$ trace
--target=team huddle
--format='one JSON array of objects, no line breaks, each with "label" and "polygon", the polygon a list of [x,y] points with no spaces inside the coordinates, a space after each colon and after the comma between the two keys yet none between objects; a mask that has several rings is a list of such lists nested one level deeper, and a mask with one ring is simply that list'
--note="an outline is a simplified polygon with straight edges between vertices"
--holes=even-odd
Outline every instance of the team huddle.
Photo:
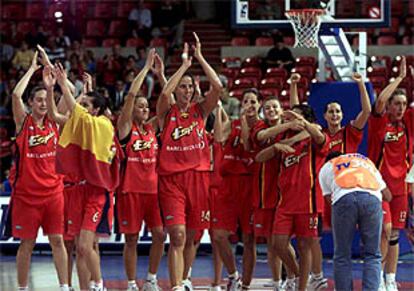
[{"label": "team huddle", "polygon": [[[381,242],[382,264],[386,274],[386,282],[380,281],[389,290],[396,290],[395,276],[398,259],[398,233],[404,228],[407,215],[409,190],[406,177],[412,164],[414,128],[414,108],[408,108],[407,97],[397,87],[406,75],[405,58],[401,61],[400,75],[381,92],[372,108],[362,76],[354,72],[353,78],[359,89],[362,110],[351,123],[342,126],[343,110],[337,101],[326,104],[324,115],[328,126],[324,128],[317,124],[315,113],[309,105],[299,102],[297,86],[301,76],[293,72],[290,78],[290,109],[284,108],[276,97],[264,99],[255,88],[247,89],[242,95],[240,119],[230,120],[220,102],[223,86],[219,77],[203,56],[199,39],[194,32],[195,46],[185,44],[180,68],[167,80],[164,74],[164,63],[154,49],[150,49],[144,67],[133,80],[115,125],[110,120],[106,100],[95,91],[86,79],[83,92],[75,100],[73,87],[62,64],[51,64],[43,48],[39,47],[31,66],[15,87],[12,98],[13,114],[16,125],[16,157],[10,177],[13,188],[10,217],[12,235],[22,240],[16,257],[19,290],[28,290],[30,259],[39,227],[48,235],[61,290],[71,290],[72,253],[76,252],[76,263],[81,290],[104,290],[100,265],[98,237],[110,233],[115,214],[119,232],[125,235],[124,262],[129,290],[137,290],[136,269],[138,235],[144,221],[151,232],[152,238],[147,276],[142,290],[160,290],[156,275],[164,250],[164,240],[169,234],[168,263],[171,290],[192,290],[191,269],[203,231],[208,229],[212,244],[215,274],[210,290],[220,290],[222,267],[228,272],[227,290],[249,290],[256,261],[256,237],[266,237],[268,262],[275,290],[319,290],[327,287],[327,279],[323,277],[320,240],[322,229],[331,228],[331,204],[323,199],[324,189],[319,183],[318,175],[330,152],[356,153],[362,140],[364,126],[368,126],[368,157],[378,169],[392,196],[391,202],[383,201],[384,218]],[[156,115],[151,119],[148,100],[139,93],[148,72],[156,76],[163,89],[156,104]],[[28,102],[30,113],[26,111],[22,96],[34,72],[40,69],[38,54],[43,68],[43,86],[32,89]],[[187,72],[195,60],[200,64],[210,85],[208,92],[200,92],[192,75]],[[243,262],[240,275],[229,238],[239,227],[243,244]],[[53,90],[57,85],[62,92],[62,98],[56,102]],[[298,258],[290,242],[296,236]],[[288,275],[282,284],[282,265]],[[214,120],[214,126],[206,127],[206,119]]]}]

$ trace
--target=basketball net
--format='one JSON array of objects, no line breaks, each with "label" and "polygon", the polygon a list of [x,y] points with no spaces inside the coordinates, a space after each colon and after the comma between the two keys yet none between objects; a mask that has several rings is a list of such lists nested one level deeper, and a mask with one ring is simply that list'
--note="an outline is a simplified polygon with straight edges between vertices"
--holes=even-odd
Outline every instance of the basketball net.
[{"label": "basketball net", "polygon": [[288,18],[292,25],[295,33],[295,47],[300,47],[313,48],[318,47],[318,33],[320,28],[321,20],[321,16],[325,14],[325,9],[293,9],[295,10],[290,10],[285,13],[286,17]]}]

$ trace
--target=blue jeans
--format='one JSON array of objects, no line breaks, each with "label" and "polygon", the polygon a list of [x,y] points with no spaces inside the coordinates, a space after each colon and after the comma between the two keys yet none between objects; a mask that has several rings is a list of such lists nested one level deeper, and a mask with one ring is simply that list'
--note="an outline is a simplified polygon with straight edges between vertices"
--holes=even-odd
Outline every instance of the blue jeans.
[{"label": "blue jeans", "polygon": [[380,282],[381,259],[380,244],[382,221],[382,208],[380,200],[369,193],[357,191],[345,195],[332,206],[332,227],[334,243],[334,272],[335,290],[340,291],[353,290],[351,251],[354,233],[358,224],[364,251],[364,259],[362,283],[363,290],[369,291],[378,290]]}]

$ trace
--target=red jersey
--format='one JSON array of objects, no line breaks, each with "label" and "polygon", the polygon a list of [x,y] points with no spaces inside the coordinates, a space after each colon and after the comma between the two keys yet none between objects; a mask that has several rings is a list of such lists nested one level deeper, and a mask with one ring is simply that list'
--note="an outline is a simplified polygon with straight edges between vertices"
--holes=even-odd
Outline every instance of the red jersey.
[{"label": "red jersey", "polygon": [[[316,198],[314,186],[315,176],[314,153],[312,149],[312,141],[310,137],[296,143],[292,147],[295,149],[295,153],[284,154],[284,153],[280,154],[280,167],[279,178],[280,200],[278,205],[278,209],[282,209],[285,213],[300,213],[307,214],[316,212]],[[289,132],[288,138],[292,136]]]},{"label": "red jersey", "polygon": [[405,182],[405,177],[409,170],[411,163],[411,155],[413,151],[413,141],[412,141],[414,126],[414,109],[411,108],[406,110],[405,114],[402,120],[397,122],[390,122],[388,114],[380,115],[376,115],[372,114],[369,119],[368,157],[375,163],[388,187],[394,196],[407,195],[407,186]]},{"label": "red jersey", "polygon": [[251,154],[246,152],[243,146],[241,136],[241,124],[240,120],[234,120],[231,124],[231,131],[227,140],[225,143],[223,151],[223,159],[221,167],[221,171],[222,175],[245,175],[252,174],[249,167],[253,164],[254,160]]},{"label": "red jersey", "polygon": [[209,171],[210,165],[210,154],[202,111],[199,104],[195,103],[190,106],[188,112],[181,112],[177,105],[173,105],[165,118],[164,127],[161,137],[162,144],[161,145],[159,167],[159,175],[168,175],[189,170],[204,171]]},{"label": "red jersey", "polygon": [[54,194],[63,192],[63,181],[62,176],[56,173],[55,163],[57,142],[59,137],[58,130],[56,123],[45,117],[42,126],[38,126],[34,121],[32,115],[28,114],[25,119],[21,130],[16,139],[16,159],[11,171],[12,182],[14,195],[27,194],[40,197],[45,197]]},{"label": "red jersey", "polygon": [[128,141],[125,145],[124,150],[126,157],[126,164],[124,170],[123,179],[121,185],[121,191],[126,192],[152,193],[157,194],[158,176],[156,170],[158,150],[158,145],[155,133],[153,127],[149,124],[143,125],[144,129],[142,132],[137,125],[133,123]]},{"label": "red jersey", "polygon": [[[275,209],[279,197],[278,192],[279,190],[277,181],[279,173],[280,163],[280,159],[278,155],[276,155],[271,159],[262,163],[258,163],[258,165],[255,169],[253,180],[253,205],[255,208],[268,209]],[[260,131],[270,127],[265,121],[261,120],[255,124],[250,133],[250,140],[252,141],[253,147],[256,153],[261,150],[275,143],[280,140],[281,135],[263,142],[258,141],[257,135]]]},{"label": "red jersey", "polygon": [[222,181],[221,171],[220,171],[222,159],[223,159],[223,149],[221,143],[219,143],[212,141],[210,146],[212,153],[212,161],[211,166],[212,164],[210,179],[210,187],[220,188]]}]

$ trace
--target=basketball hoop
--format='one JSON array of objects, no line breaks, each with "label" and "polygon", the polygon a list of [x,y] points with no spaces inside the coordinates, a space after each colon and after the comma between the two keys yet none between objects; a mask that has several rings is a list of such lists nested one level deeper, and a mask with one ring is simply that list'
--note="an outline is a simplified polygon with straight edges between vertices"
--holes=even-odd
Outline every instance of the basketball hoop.
[{"label": "basketball hoop", "polygon": [[311,48],[318,47],[318,33],[320,28],[321,20],[321,16],[325,14],[325,9],[294,9],[286,12],[285,14],[291,23],[294,29],[295,35],[295,47],[304,47]]}]

